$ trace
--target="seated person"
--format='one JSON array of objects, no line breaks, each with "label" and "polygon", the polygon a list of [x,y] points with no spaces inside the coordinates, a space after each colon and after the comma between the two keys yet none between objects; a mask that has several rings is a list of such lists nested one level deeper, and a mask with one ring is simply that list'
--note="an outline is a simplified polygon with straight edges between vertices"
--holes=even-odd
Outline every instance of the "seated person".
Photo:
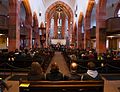
[{"label": "seated person", "polygon": [[51,68],[50,73],[47,73],[46,76],[46,80],[48,80],[53,81],[51,80],[55,81],[58,81],[63,80],[63,75],[59,70],[59,68],[57,64],[56,63],[52,63],[54,64],[51,64]]},{"label": "seated person", "polygon": [[70,60],[71,58],[70,62],[72,63],[73,62],[77,62],[77,58],[75,54],[71,54],[73,55],[70,55]]},{"label": "seated person", "polygon": [[31,70],[28,74],[28,80],[45,80],[45,76],[42,69],[41,65],[37,62],[32,62],[31,66]]},{"label": "seated person", "polygon": [[70,70],[71,68],[71,73],[69,77],[68,76],[68,80],[81,80],[81,78],[79,74],[77,72],[77,64],[75,63],[71,63]]},{"label": "seated person", "polygon": [[101,76],[100,76],[95,67],[95,64],[92,62],[88,62],[88,68],[87,73],[85,73],[81,76],[81,80],[102,80]]}]

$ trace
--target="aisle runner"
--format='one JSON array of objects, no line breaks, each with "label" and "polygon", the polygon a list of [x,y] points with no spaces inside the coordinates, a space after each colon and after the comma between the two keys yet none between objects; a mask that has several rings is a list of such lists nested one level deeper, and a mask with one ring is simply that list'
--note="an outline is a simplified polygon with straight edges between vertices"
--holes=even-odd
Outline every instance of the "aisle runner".
[{"label": "aisle runner", "polygon": [[54,57],[53,57],[51,62],[46,72],[48,73],[50,71],[50,67],[51,63],[56,62],[58,65],[60,70],[63,74],[68,75],[70,74],[68,67],[64,58],[62,54],[61,56],[61,52],[55,52],[55,53]]}]

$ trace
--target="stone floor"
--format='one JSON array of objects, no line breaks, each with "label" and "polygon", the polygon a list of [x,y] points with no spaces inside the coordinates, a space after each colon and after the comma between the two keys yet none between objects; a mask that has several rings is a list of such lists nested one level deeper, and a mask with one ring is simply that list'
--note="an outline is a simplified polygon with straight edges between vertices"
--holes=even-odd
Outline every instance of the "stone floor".
[{"label": "stone floor", "polygon": [[62,52],[55,52],[55,55],[54,55],[50,64],[46,72],[47,74],[50,70],[50,67],[53,62],[56,62],[59,67],[59,70],[65,75],[69,75],[70,74],[69,69],[62,54],[60,53]]}]

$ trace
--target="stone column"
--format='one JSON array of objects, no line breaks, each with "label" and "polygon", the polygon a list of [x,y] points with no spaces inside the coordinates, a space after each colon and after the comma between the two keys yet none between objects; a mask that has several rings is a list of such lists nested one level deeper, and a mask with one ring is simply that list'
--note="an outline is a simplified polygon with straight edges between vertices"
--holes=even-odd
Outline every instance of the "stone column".
[{"label": "stone column", "polygon": [[40,37],[39,32],[38,25],[36,25],[34,26],[35,36],[35,42],[34,47],[36,48],[40,48]]},{"label": "stone column", "polygon": [[69,47],[71,43],[71,34],[70,30],[71,32],[70,27],[70,20],[68,18],[68,35],[69,39],[68,37],[69,41]]},{"label": "stone column", "polygon": [[85,17],[84,22],[84,49],[90,48],[90,17]]},{"label": "stone column", "polygon": [[40,47],[40,39],[39,30],[37,26],[36,29],[36,40],[37,44],[36,44],[39,49]]},{"label": "stone column", "polygon": [[82,26],[81,24],[78,28],[78,48],[83,48],[82,45],[83,44],[82,39]]},{"label": "stone column", "polygon": [[83,39],[82,36],[83,38],[82,33],[82,25],[83,17],[83,13],[81,11],[79,16],[78,23],[78,47],[79,49],[83,49],[83,45],[84,43],[82,42],[85,42],[81,40]]},{"label": "stone column", "polygon": [[46,41],[45,47],[48,47],[48,41],[49,37],[48,37],[50,29],[50,20],[51,19],[47,18],[46,23],[46,39],[45,43]]},{"label": "stone column", "polygon": [[76,35],[77,36],[75,32],[76,32],[75,24],[76,25],[75,23],[74,26],[74,27],[72,31],[72,42],[75,46],[76,41],[75,43],[76,39]]},{"label": "stone column", "polygon": [[72,36],[73,28],[73,24],[74,23],[70,22],[70,40],[71,40],[70,44],[73,43],[73,34]]},{"label": "stone column", "polygon": [[28,50],[30,48],[32,48],[32,15],[26,15],[26,19],[25,22],[27,30],[26,30],[28,34],[27,35],[27,43],[28,41],[27,46]]},{"label": "stone column", "polygon": [[8,45],[9,43],[8,50],[9,51],[14,51],[16,49],[20,49],[20,2],[17,1],[19,0],[14,0],[14,2],[11,0],[9,2],[9,9],[8,7],[9,11],[9,22],[8,37],[9,41]]},{"label": "stone column", "polygon": [[101,4],[99,4],[97,5],[96,14],[96,49],[97,53],[105,53],[106,51],[106,30],[105,19],[106,11],[105,6],[101,6]]},{"label": "stone column", "polygon": [[58,38],[58,28],[57,23],[58,19],[56,14],[54,17],[54,38]]},{"label": "stone column", "polygon": [[64,40],[65,36],[65,30],[66,32],[65,27],[66,21],[65,16],[62,18],[62,37]]}]

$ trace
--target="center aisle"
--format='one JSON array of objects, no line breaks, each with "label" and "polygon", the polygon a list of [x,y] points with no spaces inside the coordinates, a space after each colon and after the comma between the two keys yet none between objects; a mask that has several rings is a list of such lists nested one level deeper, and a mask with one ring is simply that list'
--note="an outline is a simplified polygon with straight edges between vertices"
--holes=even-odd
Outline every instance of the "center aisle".
[{"label": "center aisle", "polygon": [[70,73],[70,72],[67,65],[65,60],[62,54],[60,53],[62,52],[55,52],[55,53],[50,64],[49,65],[47,70],[46,73],[50,72],[50,67],[53,62],[56,62],[59,67],[59,70],[65,75],[69,75]]}]

